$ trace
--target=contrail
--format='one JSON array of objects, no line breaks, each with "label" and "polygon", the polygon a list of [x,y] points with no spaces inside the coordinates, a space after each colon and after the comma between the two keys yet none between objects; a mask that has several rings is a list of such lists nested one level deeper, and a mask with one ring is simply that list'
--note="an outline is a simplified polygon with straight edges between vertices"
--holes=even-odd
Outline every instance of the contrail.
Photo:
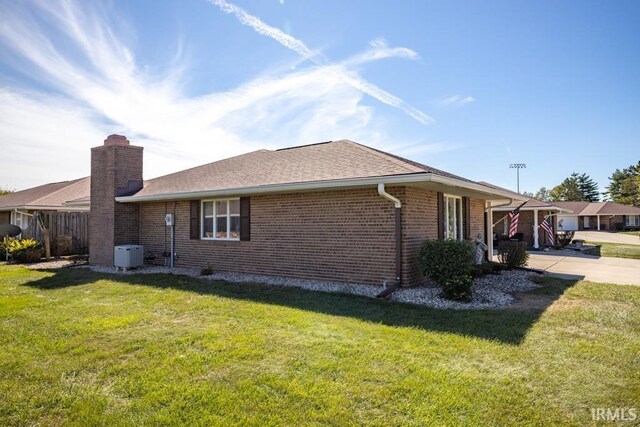
[{"label": "contrail", "polygon": [[[304,42],[293,37],[276,28],[265,23],[256,16],[251,15],[241,8],[222,0],[208,0],[214,5],[218,7],[224,12],[234,15],[241,24],[251,27],[258,33],[273,39],[285,47],[297,53],[304,58],[311,60],[314,64],[322,66],[332,65],[328,59],[320,53],[309,48]],[[355,72],[349,72],[345,70],[340,73],[342,80],[353,87],[383,103],[400,109],[423,124],[429,124],[435,122],[431,117],[406,103],[401,99],[367,81]],[[418,56],[412,51],[405,48],[388,49],[377,55],[360,55],[351,60],[344,61],[343,65],[357,64],[396,55],[412,58]]]}]

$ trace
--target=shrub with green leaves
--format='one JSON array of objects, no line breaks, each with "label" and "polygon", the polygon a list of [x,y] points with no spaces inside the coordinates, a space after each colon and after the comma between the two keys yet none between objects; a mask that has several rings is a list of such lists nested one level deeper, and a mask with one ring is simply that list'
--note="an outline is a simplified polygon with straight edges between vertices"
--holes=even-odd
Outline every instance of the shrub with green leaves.
[{"label": "shrub with green leaves", "polygon": [[502,263],[509,269],[526,266],[528,261],[529,255],[526,251],[526,245],[524,242],[512,241],[500,241],[498,248],[498,260]]},{"label": "shrub with green leaves", "polygon": [[10,260],[11,259],[18,263],[38,262],[42,257],[43,253],[42,244],[36,240],[30,239],[17,239],[5,237],[0,245],[1,250],[5,257],[8,252]]},{"label": "shrub with green leaves", "polygon": [[470,302],[472,298],[472,292],[473,280],[472,276],[465,274],[462,275],[450,277],[442,284],[443,292],[443,296],[448,299],[456,301]]},{"label": "shrub with green leaves", "polygon": [[426,240],[422,245],[420,252],[420,264],[423,274],[427,277],[433,280],[443,287],[443,293],[446,298],[457,300],[469,300],[471,296],[473,282],[471,275],[474,248],[470,242],[453,240]]}]

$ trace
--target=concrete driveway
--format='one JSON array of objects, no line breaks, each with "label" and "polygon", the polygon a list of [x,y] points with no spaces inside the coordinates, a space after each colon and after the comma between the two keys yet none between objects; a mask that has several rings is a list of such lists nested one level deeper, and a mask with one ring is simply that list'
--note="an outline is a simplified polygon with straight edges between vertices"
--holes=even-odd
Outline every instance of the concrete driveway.
[{"label": "concrete driveway", "polygon": [[600,257],[564,250],[566,251],[530,252],[528,267],[543,270],[554,276],[567,279],[589,280],[594,282],[633,285],[640,285],[640,260],[618,258]]},{"label": "concrete driveway", "polygon": [[620,233],[615,233],[604,231],[576,231],[574,239],[580,239],[592,242],[617,243],[624,244],[631,244],[640,245],[640,237],[637,235],[624,234]]}]

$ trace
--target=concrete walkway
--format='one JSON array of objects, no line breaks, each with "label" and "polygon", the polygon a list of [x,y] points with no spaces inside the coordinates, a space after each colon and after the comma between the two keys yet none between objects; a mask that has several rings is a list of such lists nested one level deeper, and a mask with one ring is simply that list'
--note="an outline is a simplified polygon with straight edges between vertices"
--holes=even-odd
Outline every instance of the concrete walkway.
[{"label": "concrete walkway", "polygon": [[564,250],[565,251],[535,252],[530,253],[528,267],[547,271],[554,276],[567,279],[587,280],[595,282],[634,285],[640,286],[640,260],[604,257],[582,254],[577,252]]},{"label": "concrete walkway", "polygon": [[624,234],[620,233],[615,233],[604,231],[576,231],[575,234],[574,239],[580,239],[592,242],[615,243],[640,245],[640,237],[637,235]]}]

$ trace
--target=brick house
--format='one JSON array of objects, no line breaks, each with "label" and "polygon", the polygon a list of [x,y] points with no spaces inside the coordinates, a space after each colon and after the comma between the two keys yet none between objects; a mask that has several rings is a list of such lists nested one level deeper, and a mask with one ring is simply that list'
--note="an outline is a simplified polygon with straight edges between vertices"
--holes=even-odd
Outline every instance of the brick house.
[{"label": "brick house", "polygon": [[86,177],[75,180],[51,183],[7,194],[0,197],[0,224],[6,224],[10,223],[24,228],[28,226],[30,216],[36,211],[75,212],[89,212],[89,205],[90,177]]},{"label": "brick house", "polygon": [[528,246],[536,249],[541,246],[550,245],[546,233],[540,231],[539,225],[548,215],[554,230],[557,230],[557,214],[569,211],[559,207],[555,203],[549,203],[536,199],[531,198],[521,207],[521,203],[515,203],[502,207],[498,207],[494,209],[494,214],[493,231],[495,240],[505,239],[508,234],[508,229],[509,225],[508,214],[515,209],[520,206],[520,212],[517,231],[521,234],[521,241],[525,242]]},{"label": "brick house", "polygon": [[567,210],[568,212],[558,216],[558,220],[563,230],[607,230],[640,229],[640,208],[611,202],[554,202],[554,204]]},{"label": "brick house", "polygon": [[[487,225],[492,223],[492,206],[526,199],[521,196],[485,185],[347,140],[335,141],[277,150],[259,150],[146,181],[142,180],[143,148],[131,145],[124,136],[110,135],[103,145],[92,149],[91,166],[90,255],[92,264],[113,266],[113,245],[134,243],[144,245],[146,260],[164,265],[172,256],[176,266],[211,267],[215,270],[372,284],[398,280],[405,286],[417,285],[422,280],[417,261],[419,246],[424,239],[474,239],[480,231],[487,235]],[[174,216],[175,251],[170,255],[171,228],[165,225],[165,214]]]}]

